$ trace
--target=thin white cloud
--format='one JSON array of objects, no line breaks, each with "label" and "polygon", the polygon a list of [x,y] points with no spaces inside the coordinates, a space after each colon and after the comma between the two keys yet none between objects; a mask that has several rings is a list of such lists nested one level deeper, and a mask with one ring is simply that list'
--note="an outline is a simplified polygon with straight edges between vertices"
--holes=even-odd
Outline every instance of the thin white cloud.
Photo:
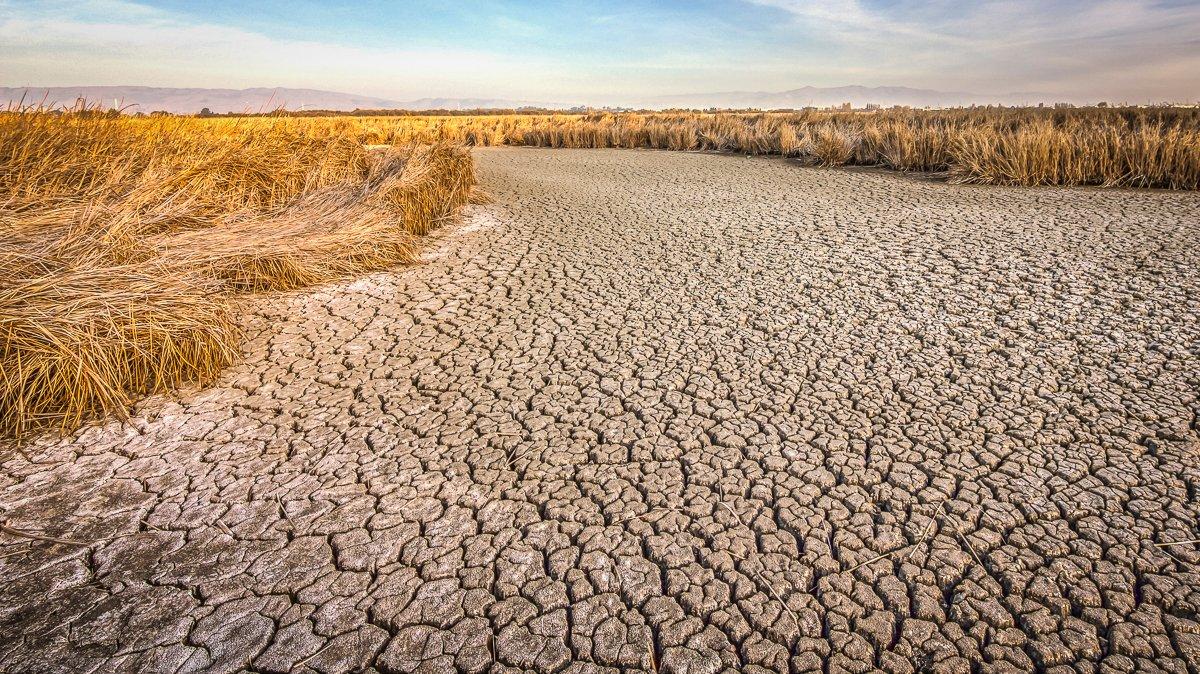
[{"label": "thin white cloud", "polygon": [[[902,85],[983,93],[1041,91],[1097,100],[1200,100],[1200,3],[1189,0],[1066,0],[1050,3],[1039,0],[892,0],[885,7],[868,0],[744,0],[719,24],[681,11],[648,27],[642,13],[597,14],[578,29],[594,42],[623,37],[626,48],[597,53],[543,49],[544,57],[472,49],[470,44],[422,48],[283,39],[252,30],[193,19],[128,0],[47,0],[31,3],[0,0],[0,85],[41,86],[120,84],[198,87],[279,86],[330,89],[398,99],[444,96],[634,104],[648,95],[741,89],[782,90],[806,85]],[[548,27],[535,17],[498,14],[489,20],[497,32],[523,37],[530,44],[553,43]],[[630,35],[645,37],[629,48]]]},{"label": "thin white cloud", "polygon": [[1190,99],[1200,97],[1200,53],[1195,36],[1200,35],[1200,3],[1153,0],[1071,0],[1049,3],[1038,0],[987,0],[967,3],[948,0],[902,2],[876,8],[860,0],[746,0],[750,3],[790,13],[797,34],[819,42],[826,49],[836,52],[840,64],[929,86],[962,88],[985,91],[1047,89],[1080,95],[1146,97],[1156,96]]},{"label": "thin white cloud", "polygon": [[954,36],[939,33],[935,28],[927,23],[899,19],[868,9],[858,0],[749,0],[754,4],[780,9],[793,15],[816,35],[852,43],[876,42],[882,39],[911,38],[932,42],[956,41]]},{"label": "thin white cloud", "polygon": [[942,1],[898,4],[885,8],[872,8],[858,0],[745,0],[751,4],[779,9],[793,15],[799,23],[818,31],[829,30],[860,37],[864,40],[906,36],[930,41],[993,47],[1006,44],[1016,46],[1054,41],[1095,38],[1120,34],[1152,39],[1144,47],[1152,47],[1165,29],[1178,36],[1200,24],[1200,4],[1157,0],[1101,0],[1097,2],[1068,1],[1048,3],[1037,0],[988,0],[970,3]]},{"label": "thin white cloud", "polygon": [[54,2],[19,8],[5,4],[0,23],[0,60],[6,64],[5,85],[150,84],[169,86],[295,86],[366,92],[392,96],[415,97],[431,95],[490,95],[498,85],[519,85],[519,76],[535,64],[542,72],[553,71],[553,64],[517,62],[492,54],[463,49],[403,49],[281,39],[226,25],[190,22],[168,12],[121,0],[90,0],[84,3]]}]

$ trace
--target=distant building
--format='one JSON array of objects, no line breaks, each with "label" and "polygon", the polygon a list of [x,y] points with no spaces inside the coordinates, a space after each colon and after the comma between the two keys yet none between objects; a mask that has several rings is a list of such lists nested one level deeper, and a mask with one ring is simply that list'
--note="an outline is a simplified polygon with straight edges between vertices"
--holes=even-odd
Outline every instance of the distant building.
[{"label": "distant building", "polygon": [[866,111],[877,111],[881,110],[881,105],[873,103],[868,103],[864,106]]},{"label": "distant building", "polygon": [[1058,102],[1054,104],[1054,109],[1071,109],[1075,107],[1075,105],[1070,103],[1064,102]]}]

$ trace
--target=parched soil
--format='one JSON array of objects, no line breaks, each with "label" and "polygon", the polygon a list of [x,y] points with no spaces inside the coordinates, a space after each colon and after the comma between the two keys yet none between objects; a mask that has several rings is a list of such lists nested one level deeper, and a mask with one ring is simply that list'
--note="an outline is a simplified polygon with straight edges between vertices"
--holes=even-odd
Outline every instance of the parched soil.
[{"label": "parched soil", "polygon": [[807,169],[780,159],[634,151],[478,149],[482,183],[496,199],[432,241],[425,264],[305,293],[268,297],[249,307],[247,357],[210,389],[142,405],[134,419],[5,450],[0,496],[6,526],[91,544],[82,546],[4,535],[0,558],[0,672],[421,672],[1023,671],[1079,662],[1075,670],[1197,672],[1200,662],[1200,195],[1193,193],[963,187],[875,171]]}]

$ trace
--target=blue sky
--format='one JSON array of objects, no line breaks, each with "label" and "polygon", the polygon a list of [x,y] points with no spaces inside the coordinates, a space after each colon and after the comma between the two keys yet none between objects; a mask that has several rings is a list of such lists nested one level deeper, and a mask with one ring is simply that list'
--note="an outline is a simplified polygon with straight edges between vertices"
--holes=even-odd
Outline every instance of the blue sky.
[{"label": "blue sky", "polygon": [[432,96],[513,98],[560,103],[631,103],[651,95],[738,90],[778,91],[805,85],[898,85],[989,93],[1038,91],[1121,100],[1200,100],[1200,0],[986,0],[979,2],[940,0],[697,0],[690,2],[505,0],[316,2],[312,0],[136,0],[0,0],[0,86],[61,86],[103,84],[216,87],[283,86],[319,88],[404,99]]}]

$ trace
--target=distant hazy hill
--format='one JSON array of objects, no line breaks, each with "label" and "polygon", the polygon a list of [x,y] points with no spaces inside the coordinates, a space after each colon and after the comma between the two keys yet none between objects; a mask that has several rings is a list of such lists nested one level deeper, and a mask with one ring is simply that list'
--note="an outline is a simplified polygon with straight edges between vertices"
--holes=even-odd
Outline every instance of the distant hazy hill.
[{"label": "distant hazy hill", "polygon": [[71,106],[80,96],[92,104],[98,103],[104,107],[128,108],[132,112],[149,112],[159,110],[175,113],[198,113],[205,107],[216,113],[268,111],[281,108],[290,110],[309,109],[338,110],[371,109],[450,109],[511,108],[539,105],[533,102],[475,98],[468,99],[428,98],[411,101],[399,101],[359,95],[310,89],[275,88],[225,89],[146,87],[130,86],[81,86],[77,87],[0,87],[0,104],[16,103],[24,97],[25,104],[36,104],[44,100],[48,105]]},{"label": "distant hazy hill", "polygon": [[[275,88],[225,89],[145,87],[129,86],[81,86],[77,87],[0,87],[0,106],[24,99],[26,104],[72,105],[80,96],[93,104],[144,112],[159,110],[183,114],[197,113],[206,108],[218,113],[267,111],[275,109],[310,110],[398,109],[419,110],[507,109],[525,107],[568,108],[573,104],[482,98],[427,98],[405,101],[310,89]],[[858,109],[868,104],[945,107],[974,104],[1030,104],[1055,102],[1051,95],[1035,93],[1008,94],[995,96],[902,87],[806,87],[780,92],[721,92],[662,96],[626,103],[632,107],[667,108],[751,108],[768,109],[836,106],[848,102]]]},{"label": "distant hazy hill", "polygon": [[465,110],[488,109],[516,109],[524,107],[555,109],[565,109],[573,106],[566,104],[503,99],[473,98],[422,98],[416,100],[401,102],[391,107],[400,109],[417,110]]},{"label": "distant hazy hill", "polygon": [[901,105],[917,107],[949,107],[974,104],[1035,104],[1039,102],[1053,102],[1053,97],[1047,94],[1029,93],[994,95],[982,95],[965,92],[942,91],[904,87],[867,87],[863,86],[819,87],[806,87],[780,92],[720,92],[656,97],[648,105],[655,108],[679,107],[700,108],[714,107],[723,108],[751,108],[768,109],[836,106],[848,102],[858,109],[870,103],[885,106]]}]

